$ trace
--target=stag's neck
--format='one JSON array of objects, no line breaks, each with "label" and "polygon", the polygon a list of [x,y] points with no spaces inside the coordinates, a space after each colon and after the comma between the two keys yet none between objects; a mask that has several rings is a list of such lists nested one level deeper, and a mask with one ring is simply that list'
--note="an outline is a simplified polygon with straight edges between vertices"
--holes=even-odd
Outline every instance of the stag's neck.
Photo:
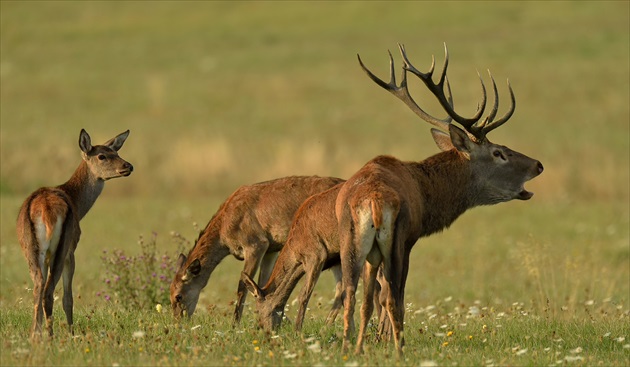
[{"label": "stag's neck", "polygon": [[419,195],[422,199],[421,210],[422,232],[418,235],[426,236],[449,227],[457,218],[467,210],[478,205],[480,192],[474,184],[474,177],[468,160],[456,151],[452,150],[437,154],[421,162],[411,163],[413,168],[411,171],[418,183]]},{"label": "stag's neck", "polygon": [[289,298],[292,290],[293,290],[298,282],[305,273],[303,266],[290,256],[284,256],[287,252],[282,252],[277,260],[272,273],[267,283],[263,289],[266,299],[271,300],[273,309],[283,309]]},{"label": "stag's neck", "polygon": [[95,176],[90,170],[86,162],[82,161],[69,180],[65,183],[59,186],[62,191],[66,192],[74,204],[78,213],[79,219],[83,218],[91,208],[102,191],[103,190],[105,181]]}]

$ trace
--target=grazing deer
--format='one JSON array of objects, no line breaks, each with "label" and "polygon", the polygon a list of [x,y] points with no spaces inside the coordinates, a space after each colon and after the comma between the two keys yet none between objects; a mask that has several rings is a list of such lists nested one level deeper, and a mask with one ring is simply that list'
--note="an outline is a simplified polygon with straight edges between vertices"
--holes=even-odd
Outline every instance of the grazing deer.
[{"label": "grazing deer", "polygon": [[[230,254],[239,260],[244,260],[243,272],[252,278],[260,266],[259,283],[265,283],[274,264],[278,251],[285,245],[294,214],[302,203],[310,196],[321,192],[344,181],[338,178],[314,176],[310,177],[288,177],[241,187],[232,194],[219,208],[204,230],[187,256],[180,254],[177,264],[177,270],[170,287],[170,296],[174,317],[190,316],[194,313],[201,291],[207,284],[212,273],[221,261]],[[234,313],[234,323],[239,322],[247,293],[244,281],[239,280],[236,307]]]},{"label": "grazing deer", "polygon": [[72,280],[75,269],[75,259],[74,255],[80,236],[79,222],[90,209],[102,191],[106,180],[130,175],[134,167],[118,155],[118,151],[123,145],[129,134],[128,130],[120,134],[102,145],[92,145],[90,136],[82,128],[79,139],[79,146],[82,152],[82,161],[69,180],[65,183],[56,187],[39,188],[26,199],[19,212],[17,223],[17,235],[23,252],[28,262],[31,277],[33,282],[34,306],[32,337],[36,337],[41,334],[43,313],[46,315],[46,326],[49,336],[53,336],[52,314],[55,287],[63,274],[63,307],[70,332],[73,333],[73,309]]},{"label": "grazing deer", "polygon": [[296,330],[301,330],[308,302],[321,272],[326,269],[331,268],[338,280],[334,302],[331,310],[327,318],[327,323],[332,323],[342,305],[342,294],[339,263],[340,259],[338,224],[335,212],[335,202],[342,184],[338,184],[332,188],[310,197],[302,204],[295,215],[286,243],[280,253],[267,283],[261,289],[247,273],[243,272],[241,278],[249,290],[255,297],[257,302],[258,322],[263,329],[269,332],[278,329],[282,320],[286,303],[299,280],[306,274],[306,279],[298,300],[298,311],[295,323]]},{"label": "grazing deer", "polygon": [[[358,56],[361,67],[374,82],[400,99],[421,118],[439,128],[430,131],[441,152],[420,162],[404,162],[389,156],[380,156],[371,160],[343,184],[336,201],[336,211],[339,222],[340,250],[344,295],[344,330],[343,349],[348,350],[351,336],[357,281],[364,270],[364,301],[361,310],[361,320],[355,353],[361,353],[366,328],[373,309],[372,301],[377,270],[381,265],[381,305],[391,324],[396,350],[401,356],[404,310],[404,288],[409,266],[409,252],[418,239],[449,227],[465,210],[482,205],[490,205],[515,199],[528,200],[534,194],[524,189],[524,183],[537,176],[544,170],[541,163],[509,148],[491,143],[485,135],[502,125],[513,115],[516,99],[508,82],[512,103],[508,111],[499,120],[494,120],[498,109],[498,91],[491,75],[495,99],[493,108],[487,117],[481,120],[486,104],[486,92],[482,79],[483,100],[473,118],[464,118],[454,111],[452,97],[446,75],[448,56],[445,46],[445,60],[442,74],[437,85],[432,78],[435,62],[427,73],[420,72],[408,61],[403,45],[399,46],[404,64],[401,85],[396,84],[392,57],[390,52],[390,83],[384,82],[367,69]],[[448,114],[447,119],[438,119],[429,115],[419,107],[409,94],[406,76],[409,71],[422,80]],[[465,131],[450,123],[453,119],[463,126]]]}]

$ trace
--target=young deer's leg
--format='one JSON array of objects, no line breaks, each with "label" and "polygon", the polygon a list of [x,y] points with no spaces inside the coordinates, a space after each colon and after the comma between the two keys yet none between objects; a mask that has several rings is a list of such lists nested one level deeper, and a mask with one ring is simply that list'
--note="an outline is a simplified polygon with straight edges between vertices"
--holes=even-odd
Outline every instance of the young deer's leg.
[{"label": "young deer's leg", "polygon": [[312,294],[313,290],[322,271],[326,258],[325,253],[323,256],[319,256],[315,259],[308,259],[308,263],[303,264],[306,272],[306,279],[299,296],[298,301],[299,306],[295,324],[295,329],[300,332],[301,330],[308,302]]},{"label": "young deer's leg", "polygon": [[40,267],[39,261],[33,262],[28,261],[31,265],[31,276],[33,283],[33,292],[34,304],[33,321],[31,329],[31,337],[36,338],[41,335],[43,318],[43,304],[44,286],[46,282],[46,277],[42,271],[42,267]]},{"label": "young deer's leg", "polygon": [[46,327],[50,336],[53,337],[53,315],[54,293],[55,288],[62,275],[64,263],[62,256],[63,250],[59,248],[50,267],[50,275],[47,280],[44,287],[44,298],[43,302],[46,321]]},{"label": "young deer's leg", "polygon": [[335,280],[335,294],[333,304],[329,313],[326,319],[326,324],[331,325],[333,324],[338,314],[340,309],[343,305],[344,297],[342,282],[342,276],[341,265],[337,265],[330,268],[330,269],[334,276]]},{"label": "young deer's leg", "polygon": [[355,353],[360,355],[363,351],[363,344],[368,323],[374,308],[374,293],[376,280],[376,276],[381,260],[381,256],[378,248],[374,247],[368,256],[368,261],[365,262],[363,272],[364,298],[361,310],[361,320]]},{"label": "young deer's leg", "polygon": [[[253,279],[257,271],[268,248],[268,244],[260,242],[249,246],[254,249],[251,251],[247,251],[244,255],[244,265],[243,272]],[[240,278],[239,280],[237,291],[237,301],[234,314],[234,324],[240,322],[244,306],[244,302],[247,295],[247,289],[245,284]]]},{"label": "young deer's leg", "polygon": [[274,266],[280,252],[266,252],[263,257],[259,267],[259,271],[258,284],[262,286],[266,285],[269,279]]},{"label": "young deer's leg", "polygon": [[63,286],[64,290],[63,301],[63,307],[66,317],[68,325],[69,331],[74,336],[73,325],[73,305],[72,282],[75,269],[75,260],[74,253],[70,252],[65,262],[65,265],[63,269]]}]

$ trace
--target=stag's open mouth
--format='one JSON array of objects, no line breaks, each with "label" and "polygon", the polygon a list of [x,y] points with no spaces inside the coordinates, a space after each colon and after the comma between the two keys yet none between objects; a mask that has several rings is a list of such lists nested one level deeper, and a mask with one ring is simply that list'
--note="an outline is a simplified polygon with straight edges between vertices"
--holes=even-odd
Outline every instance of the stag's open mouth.
[{"label": "stag's open mouth", "polygon": [[517,199],[522,200],[528,200],[535,194],[524,189],[518,194]]}]

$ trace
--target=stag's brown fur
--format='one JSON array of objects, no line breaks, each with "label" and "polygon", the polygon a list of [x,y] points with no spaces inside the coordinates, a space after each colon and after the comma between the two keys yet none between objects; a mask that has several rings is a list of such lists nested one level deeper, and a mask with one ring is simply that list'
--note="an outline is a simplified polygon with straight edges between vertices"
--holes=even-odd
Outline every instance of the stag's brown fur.
[{"label": "stag's brown fur", "polygon": [[[450,129],[451,149],[433,156],[421,162],[403,162],[393,157],[381,156],[370,161],[344,184],[337,199],[336,209],[339,222],[343,287],[346,295],[344,320],[346,324],[353,318],[354,295],[361,270],[365,263],[367,274],[365,300],[361,313],[361,322],[356,352],[361,352],[365,329],[373,309],[370,301],[373,296],[377,268],[381,264],[383,278],[381,293],[382,305],[390,320],[397,350],[401,353],[404,286],[408,270],[409,252],[418,239],[449,227],[463,212],[476,206],[493,204],[514,199],[527,199],[532,196],[522,188],[523,183],[541,173],[543,168],[540,163],[521,154],[485,141],[481,143],[471,141],[465,132],[451,125]],[[510,166],[497,162],[500,158],[491,153],[497,150],[512,159]],[[443,139],[445,134],[435,131],[433,135],[441,148],[449,148]],[[347,349],[350,335],[348,331],[344,335],[344,344]]]},{"label": "stag's brown fur", "polygon": [[[185,313],[190,316],[194,312],[201,291],[206,285],[215,267],[227,256],[231,254],[238,259],[245,261],[243,272],[252,278],[260,266],[259,283],[263,284],[267,281],[277,253],[285,244],[294,215],[301,204],[310,196],[321,192],[343,181],[337,178],[311,176],[313,177],[287,177],[239,188],[223,203],[208,224],[187,256],[180,254],[178,268],[170,288],[171,302],[175,316],[180,316]],[[242,314],[243,304],[246,294],[245,284],[239,280],[237,294],[238,298],[234,314],[234,321],[238,322]]]},{"label": "stag's brown fur", "polygon": [[126,131],[102,145],[92,146],[89,135],[82,129],[79,140],[79,145],[82,151],[83,160],[67,182],[56,187],[38,189],[26,199],[19,212],[17,223],[17,235],[23,252],[26,258],[33,283],[34,311],[31,333],[34,338],[40,334],[44,315],[46,315],[46,325],[49,335],[53,336],[52,315],[55,288],[62,275],[64,288],[63,305],[69,329],[73,330],[73,309],[72,280],[75,268],[74,252],[79,241],[81,232],[79,222],[88,212],[103,189],[106,180],[131,174],[133,166],[119,157],[117,151],[121,148],[129,133]]}]

